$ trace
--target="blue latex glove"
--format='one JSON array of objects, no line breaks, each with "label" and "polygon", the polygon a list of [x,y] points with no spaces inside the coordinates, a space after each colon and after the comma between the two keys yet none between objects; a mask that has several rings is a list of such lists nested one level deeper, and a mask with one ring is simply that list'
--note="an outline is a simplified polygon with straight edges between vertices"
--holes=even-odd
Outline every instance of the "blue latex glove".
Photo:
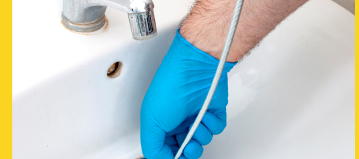
[{"label": "blue latex glove", "polygon": [[[146,94],[142,104],[141,113],[141,139],[142,151],[145,157],[149,159],[173,159],[189,130],[203,104],[208,92],[215,74],[219,61],[206,53],[196,48],[192,45],[180,35],[178,30],[173,42],[162,62]],[[226,106],[228,102],[228,85],[227,74],[236,63],[230,63],[226,62],[222,75],[215,93],[207,111],[202,121],[191,140],[184,150],[181,158],[186,159],[199,158],[203,152],[202,146],[210,143],[213,136],[221,133],[226,126]]]}]

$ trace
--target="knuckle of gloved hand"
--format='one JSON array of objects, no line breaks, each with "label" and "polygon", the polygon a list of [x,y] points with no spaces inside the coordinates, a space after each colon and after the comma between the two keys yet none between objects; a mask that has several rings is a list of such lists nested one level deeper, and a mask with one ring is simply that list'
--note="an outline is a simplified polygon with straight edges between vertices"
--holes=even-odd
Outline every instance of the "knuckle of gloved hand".
[{"label": "knuckle of gloved hand", "polygon": [[193,137],[197,141],[202,145],[208,145],[211,141],[213,137],[212,133],[201,123],[200,123]]},{"label": "knuckle of gloved hand", "polygon": [[213,135],[217,135],[221,133],[222,133],[226,126],[226,122],[225,121],[218,118],[214,115],[210,113],[207,113],[204,117],[202,121],[206,127],[210,130]]},{"label": "knuckle of gloved hand", "polygon": [[224,130],[226,126],[226,125],[221,124],[219,125],[214,129],[212,133],[215,135],[217,135],[221,134]]},{"label": "knuckle of gloved hand", "polygon": [[184,156],[188,158],[189,159],[196,159],[202,156],[203,150],[203,148],[197,141],[191,140],[186,147],[184,151]]}]

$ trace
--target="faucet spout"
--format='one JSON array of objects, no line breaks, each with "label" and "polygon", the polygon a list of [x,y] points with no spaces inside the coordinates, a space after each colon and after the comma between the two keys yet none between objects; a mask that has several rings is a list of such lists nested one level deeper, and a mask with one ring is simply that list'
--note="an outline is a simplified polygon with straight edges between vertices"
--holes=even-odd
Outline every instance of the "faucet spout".
[{"label": "faucet spout", "polygon": [[151,38],[157,35],[157,31],[155,19],[153,10],[154,6],[152,0],[63,0],[63,5],[62,22],[65,27],[72,31],[82,33],[86,33],[93,32],[100,29],[106,24],[106,20],[105,13],[107,7],[111,7],[128,13],[128,16],[131,28],[133,38],[136,40],[143,40]]}]

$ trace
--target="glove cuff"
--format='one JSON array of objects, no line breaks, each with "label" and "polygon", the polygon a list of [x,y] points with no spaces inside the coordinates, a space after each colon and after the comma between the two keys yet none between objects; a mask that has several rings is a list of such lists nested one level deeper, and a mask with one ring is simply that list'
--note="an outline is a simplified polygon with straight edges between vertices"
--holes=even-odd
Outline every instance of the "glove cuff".
[{"label": "glove cuff", "polygon": [[[220,61],[207,53],[199,49],[194,46],[179,34],[180,29],[178,29],[174,40],[172,44],[168,53],[174,53],[177,55],[176,59],[180,59],[185,60],[183,59],[189,60],[193,60],[204,63],[217,67]],[[224,68],[223,73],[227,73],[239,62],[226,62]],[[180,58],[177,57],[179,56]]]}]

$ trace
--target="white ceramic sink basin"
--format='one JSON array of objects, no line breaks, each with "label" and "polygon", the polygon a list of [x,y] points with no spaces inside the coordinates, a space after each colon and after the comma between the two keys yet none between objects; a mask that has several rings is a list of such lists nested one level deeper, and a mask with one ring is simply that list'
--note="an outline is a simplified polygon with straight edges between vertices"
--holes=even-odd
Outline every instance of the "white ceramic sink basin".
[{"label": "white ceramic sink basin", "polygon": [[[131,159],[142,156],[139,135],[141,102],[160,63],[171,43],[179,23],[187,12],[192,0],[154,0],[158,34],[155,38],[144,41],[136,41],[132,39],[127,14],[110,8],[105,12],[110,23],[106,28],[92,35],[80,35],[67,30],[59,23],[62,9],[62,0],[40,0],[36,1],[13,0],[13,159],[69,159],[73,158],[96,159]],[[269,159],[274,158],[293,159],[314,158],[354,158],[354,89],[354,54],[354,15],[329,0],[312,0],[297,11],[281,24],[255,49],[229,73],[229,86],[228,125],[226,129],[221,135],[215,136],[211,144],[205,147],[203,159],[234,158],[253,159],[262,158]],[[109,78],[106,73],[109,67],[116,61],[122,61],[121,74],[116,78]]]}]

